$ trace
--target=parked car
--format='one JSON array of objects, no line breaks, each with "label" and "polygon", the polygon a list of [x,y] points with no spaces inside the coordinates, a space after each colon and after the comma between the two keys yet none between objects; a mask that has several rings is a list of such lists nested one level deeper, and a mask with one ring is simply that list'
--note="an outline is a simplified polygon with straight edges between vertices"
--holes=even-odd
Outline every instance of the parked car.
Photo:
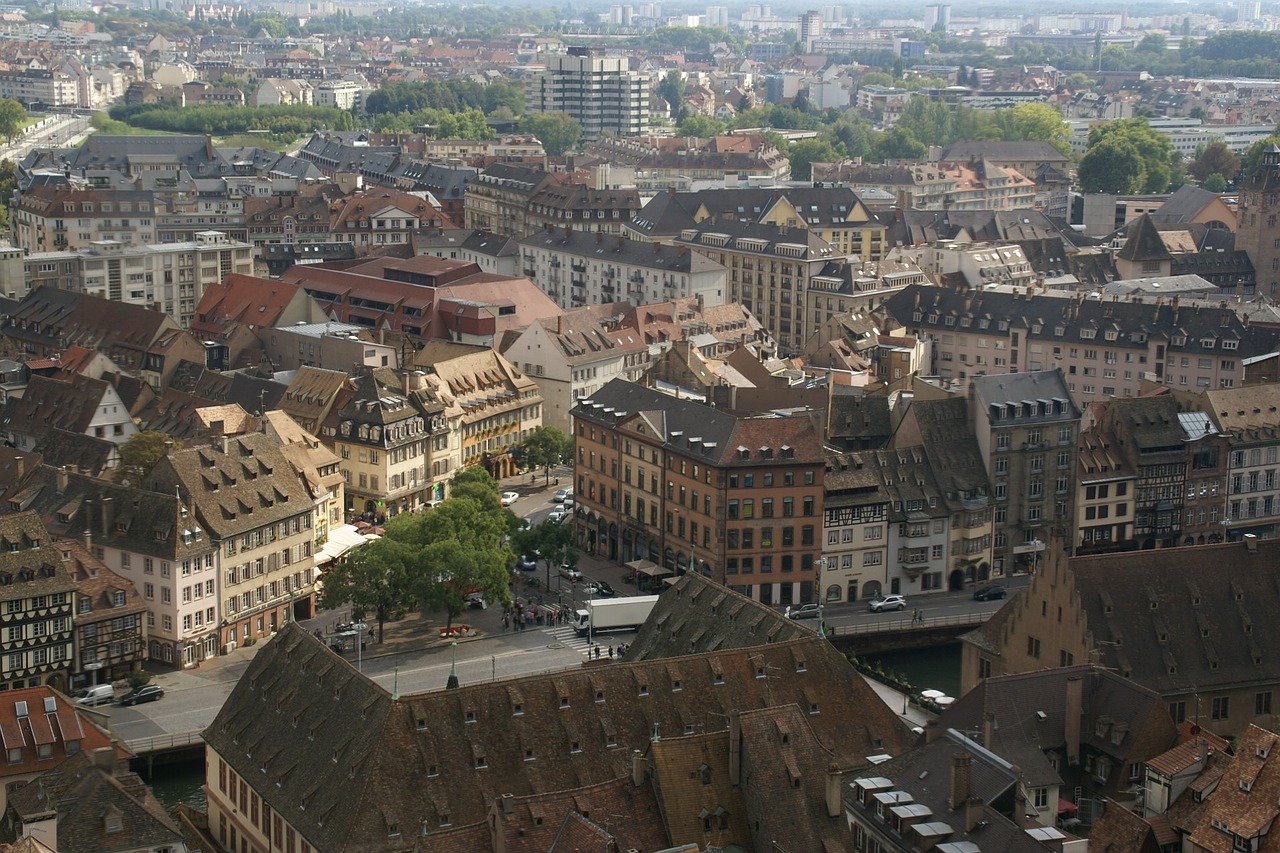
[{"label": "parked car", "polygon": [[607,598],[615,596],[616,592],[607,582],[597,581],[588,584],[584,588],[584,594],[590,596]]},{"label": "parked car", "polygon": [[164,690],[157,685],[149,684],[133,689],[119,699],[119,704],[123,706],[130,706],[147,702],[156,701],[164,696]]},{"label": "parked car", "polygon": [[972,598],[976,601],[985,601],[1003,599],[1007,596],[1007,588],[1001,584],[994,583],[986,585],[975,590]]},{"label": "parked car", "polygon": [[94,706],[111,703],[114,699],[114,688],[109,684],[98,684],[77,692],[74,697],[79,705]]},{"label": "parked car", "polygon": [[808,603],[791,609],[788,614],[789,618],[794,620],[812,618],[817,618],[821,612],[820,605],[813,603]]},{"label": "parked car", "polygon": [[536,558],[528,555],[521,555],[517,560],[517,567],[523,571],[534,571],[537,567],[537,563]]},{"label": "parked car", "polygon": [[519,493],[512,491],[502,493],[501,498],[501,504],[504,508],[515,503],[520,497]]},{"label": "parked car", "polygon": [[557,504],[563,504],[566,500],[571,498],[572,493],[572,489],[566,488],[557,490],[554,495],[552,501]]},{"label": "parked car", "polygon": [[561,522],[569,515],[569,510],[564,504],[553,506],[548,516],[548,520],[556,523]]},{"label": "parked car", "polygon": [[880,612],[888,610],[896,610],[901,611],[905,609],[906,600],[904,595],[898,594],[889,594],[876,599],[872,599],[869,603],[869,612]]}]

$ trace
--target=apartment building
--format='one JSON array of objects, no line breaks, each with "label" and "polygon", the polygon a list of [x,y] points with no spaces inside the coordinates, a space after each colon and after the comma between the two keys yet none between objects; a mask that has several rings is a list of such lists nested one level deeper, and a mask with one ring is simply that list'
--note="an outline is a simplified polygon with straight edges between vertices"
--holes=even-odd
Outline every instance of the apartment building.
[{"label": "apartment building", "polygon": [[506,237],[520,238],[526,235],[526,213],[532,198],[538,190],[554,180],[550,174],[542,170],[520,166],[497,163],[486,168],[464,186],[464,208],[465,228],[489,232]]},{"label": "apartment building", "polygon": [[66,107],[89,106],[80,102],[78,78],[59,70],[46,70],[35,68],[0,71],[0,97],[17,101],[30,109],[46,109],[50,107]]},{"label": "apartment building", "polygon": [[14,243],[29,253],[89,249],[95,242],[112,241],[132,245],[156,244],[156,212],[153,195],[150,191],[82,189],[63,184],[37,184],[21,193],[11,212]]},{"label": "apartment building", "polygon": [[1071,396],[1078,404],[1139,395],[1143,378],[1150,378],[1178,391],[1239,386],[1244,381],[1246,360],[1276,350],[1276,330],[1247,325],[1229,308],[1181,304],[1178,299],[1148,303],[1087,299],[1083,295],[1025,294],[993,291],[959,293],[936,287],[912,285],[889,298],[876,312],[894,327],[901,326],[914,335],[933,339],[935,375],[961,384],[980,375],[1061,369]]},{"label": "apartment building", "polygon": [[53,544],[37,513],[21,510],[10,501],[11,514],[0,518],[0,600],[4,604],[5,630],[0,643],[0,681],[6,690],[49,685],[64,692],[68,691],[70,670],[73,660],[73,605],[77,586],[62,554]]},{"label": "apartment building", "polygon": [[122,444],[138,431],[127,406],[113,384],[84,374],[75,374],[65,380],[38,375],[31,376],[22,396],[10,396],[0,407],[0,430],[9,446],[26,451],[34,450],[55,431],[101,439],[117,445]]},{"label": "apartment building", "polygon": [[842,254],[855,255],[867,261],[879,260],[883,255],[886,226],[871,213],[852,188],[818,181],[813,186],[763,187],[714,189],[696,192],[666,192],[653,197],[627,227],[626,231],[633,239],[669,242],[687,228],[702,224],[708,220],[765,223],[782,227],[808,229]]},{"label": "apartment building", "polygon": [[413,365],[426,372],[419,381],[421,389],[439,406],[440,431],[433,433],[432,462],[432,482],[441,498],[452,472],[461,467],[483,464],[496,479],[518,473],[510,451],[532,431],[543,423],[543,397],[536,382],[505,357],[489,347],[431,341],[415,354]]},{"label": "apartment building", "polygon": [[401,390],[394,374],[367,369],[356,380],[356,392],[338,414],[339,423],[333,446],[341,461],[340,469],[345,485],[346,513],[350,516],[359,515],[371,520],[379,520],[405,512],[418,511],[431,499],[431,481],[427,474],[431,434],[428,420],[406,393]]},{"label": "apartment building", "polygon": [[640,197],[636,189],[596,189],[583,184],[569,184],[547,183],[533,194],[525,214],[524,234],[547,228],[568,228],[611,235],[621,235],[625,224],[641,209]]},{"label": "apartment building", "polygon": [[1237,540],[1249,533],[1262,538],[1275,538],[1280,531],[1280,481],[1280,385],[1266,384],[1241,388],[1213,390],[1204,395],[1205,412],[1214,428],[1223,436],[1227,450],[1225,528],[1230,539]]},{"label": "apartment building", "polygon": [[1136,494],[1137,478],[1114,434],[1095,422],[1088,428],[1081,428],[1077,453],[1077,471],[1074,526],[1075,538],[1073,554],[1103,553],[1132,548],[1134,524],[1133,501]]},{"label": "apartment building", "polygon": [[582,125],[583,141],[589,142],[605,135],[628,136],[639,135],[647,130],[649,114],[649,78],[647,74],[631,70],[627,57],[593,55],[588,48],[571,47],[566,55],[546,55],[543,69],[532,74],[526,82],[525,107],[527,112],[565,112]]},{"label": "apartment building", "polygon": [[697,572],[768,605],[795,605],[818,600],[825,461],[819,433],[808,415],[743,417],[616,379],[579,403],[574,409],[576,540],[583,551],[618,562],[648,560],[678,574]]},{"label": "apartment building", "polygon": [[212,627],[219,647],[267,638],[299,612],[312,613],[314,539],[312,534],[314,502],[297,477],[277,440],[263,433],[219,437],[211,443],[172,451],[158,462],[143,485],[158,492],[181,494],[194,508],[188,512],[214,546],[207,556],[217,563],[198,576],[194,566],[183,565],[177,584],[184,605],[198,600],[204,606],[180,615],[182,631],[191,631],[201,619],[205,628]]},{"label": "apartment building", "polygon": [[728,301],[737,302],[753,313],[770,333],[783,353],[799,353],[816,327],[808,313],[807,293],[814,278],[831,272],[846,262],[846,257],[810,230],[731,221],[718,221],[683,230],[674,240],[676,246],[705,255],[728,269]]},{"label": "apartment building", "polygon": [[[1183,515],[1187,483],[1187,462],[1186,434],[1178,418],[1178,406],[1172,394],[1166,394],[1110,401],[1099,420],[1102,428],[1115,436],[1117,443],[1115,450],[1125,458],[1127,468],[1134,473],[1132,531],[1137,546],[1145,549],[1173,547],[1183,544]],[[1128,504],[1122,502],[1114,508],[1120,517],[1127,515]]]},{"label": "apartment building", "polygon": [[133,669],[141,667],[147,653],[147,607],[140,592],[132,582],[113,571],[90,553],[81,540],[63,540],[55,544],[75,582],[75,652],[72,675],[83,680],[92,680],[89,672],[96,671],[99,683],[123,678]]},{"label": "apartment building", "polygon": [[356,82],[347,80],[324,80],[317,84],[312,94],[312,100],[315,106],[333,107],[344,110],[359,110],[364,90],[362,86]]},{"label": "apartment building", "polygon": [[665,301],[682,297],[699,297],[708,305],[726,302],[728,274],[724,265],[705,254],[679,247],[565,228],[546,228],[520,240],[521,272],[560,306],[566,308],[629,301],[635,305]]},{"label": "apartment building", "polygon": [[1036,283],[1037,275],[1020,246],[1003,244],[963,243],[940,242],[922,247],[918,250],[918,267],[936,283],[944,283],[962,289],[978,290],[990,285],[1007,285],[1015,287],[1028,287]]},{"label": "apartment building", "polygon": [[412,234],[423,228],[453,228],[453,223],[425,196],[388,189],[377,189],[356,193],[330,203],[330,233],[334,241],[348,241],[358,247],[372,247],[410,243]]},{"label": "apartment building", "polygon": [[890,497],[874,460],[857,453],[828,456],[824,479],[824,542],[821,560],[821,599],[825,604],[854,603],[861,598],[874,597],[888,589]]},{"label": "apartment building", "polygon": [[1185,517],[1183,527],[1183,545],[1215,544],[1224,540],[1228,531],[1222,522],[1228,511],[1226,496],[1230,450],[1227,438],[1217,431],[1208,415],[1204,411],[1179,412],[1178,419],[1184,431],[1188,457],[1186,484]]},{"label": "apartment building", "polygon": [[250,244],[231,240],[222,232],[206,231],[195,235],[194,241],[141,245],[134,245],[112,240],[93,241],[78,251],[34,253],[25,258],[26,267],[36,276],[28,282],[30,289],[57,281],[58,286],[90,295],[149,308],[158,307],[185,329],[189,326],[206,288],[217,284],[230,273],[251,274],[253,263]]},{"label": "apartment building", "polygon": [[1072,401],[1061,372],[1056,369],[1025,373],[976,377],[970,382],[968,396],[970,425],[992,483],[994,536],[993,541],[993,573],[1034,570],[1048,542],[1051,529],[1072,519],[1080,412]]}]

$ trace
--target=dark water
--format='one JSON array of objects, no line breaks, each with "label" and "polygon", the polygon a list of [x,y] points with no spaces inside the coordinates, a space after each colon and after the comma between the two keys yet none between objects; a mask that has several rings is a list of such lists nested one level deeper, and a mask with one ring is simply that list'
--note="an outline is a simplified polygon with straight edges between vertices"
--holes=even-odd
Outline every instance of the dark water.
[{"label": "dark water", "polygon": [[206,809],[206,800],[201,788],[205,781],[204,776],[205,768],[203,755],[200,759],[156,766],[150,778],[144,766],[138,769],[139,774],[149,785],[158,801],[167,809],[181,802],[201,811]]},{"label": "dark water", "polygon": [[885,671],[895,671],[903,675],[917,690],[936,689],[955,697],[960,686],[961,645],[957,643],[935,648],[889,652],[867,656],[870,663],[878,662]]}]

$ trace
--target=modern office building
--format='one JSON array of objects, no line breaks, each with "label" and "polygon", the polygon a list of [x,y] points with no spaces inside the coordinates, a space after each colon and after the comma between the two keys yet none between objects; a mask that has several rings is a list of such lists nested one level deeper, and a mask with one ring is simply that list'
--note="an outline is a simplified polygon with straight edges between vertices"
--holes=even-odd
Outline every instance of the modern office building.
[{"label": "modern office building", "polygon": [[531,112],[565,112],[582,124],[582,141],[590,141],[607,134],[623,136],[638,135],[647,129],[649,113],[649,81],[645,75],[631,70],[626,57],[592,55],[587,48],[571,47],[568,54],[548,56],[543,70],[531,76],[526,87],[526,109]]}]

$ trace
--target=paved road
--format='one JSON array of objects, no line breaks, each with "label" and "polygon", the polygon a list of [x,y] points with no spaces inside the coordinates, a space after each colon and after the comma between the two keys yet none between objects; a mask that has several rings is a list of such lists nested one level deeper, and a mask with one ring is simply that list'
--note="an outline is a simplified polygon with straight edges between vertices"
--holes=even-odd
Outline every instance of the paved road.
[{"label": "paved road", "polygon": [[[520,632],[502,629],[500,610],[492,607],[484,611],[472,610],[465,619],[482,632],[481,636],[446,646],[382,655],[377,645],[368,647],[360,663],[362,671],[389,690],[396,686],[402,694],[444,689],[456,653],[456,670],[462,684],[578,667],[588,653],[587,643],[568,627],[532,627]],[[156,682],[167,690],[163,700],[138,707],[102,706],[118,735],[127,741],[191,732],[207,727],[252,659],[256,646],[205,662],[199,670],[158,674]],[[910,599],[905,613],[870,614],[864,605],[841,605],[824,609],[826,622],[834,627],[910,620],[912,609],[922,607],[928,620],[996,609],[1005,602],[973,602],[970,591]],[[623,581],[626,570],[585,556],[581,563],[586,580],[606,580],[622,595],[636,595],[635,588]],[[512,508],[518,515],[537,520],[549,511],[554,488],[525,495]],[[567,603],[584,601],[583,584],[575,585],[553,573],[552,592]],[[341,610],[317,615],[306,627],[328,628],[332,622],[347,621],[350,615]],[[523,602],[545,590],[518,586],[515,593]],[[628,642],[634,635],[625,634],[609,638],[612,643]],[[1015,579],[1009,584],[1011,591],[1025,584],[1027,579]],[[536,572],[526,573],[544,579],[546,571],[541,564]],[[818,620],[806,620],[816,630]]]},{"label": "paved road", "polygon": [[14,140],[14,144],[0,144],[0,159],[22,160],[32,149],[39,147],[68,147],[77,143],[85,137],[91,130],[88,117],[84,116],[61,114],[51,114],[38,124],[29,126],[24,135]]}]

